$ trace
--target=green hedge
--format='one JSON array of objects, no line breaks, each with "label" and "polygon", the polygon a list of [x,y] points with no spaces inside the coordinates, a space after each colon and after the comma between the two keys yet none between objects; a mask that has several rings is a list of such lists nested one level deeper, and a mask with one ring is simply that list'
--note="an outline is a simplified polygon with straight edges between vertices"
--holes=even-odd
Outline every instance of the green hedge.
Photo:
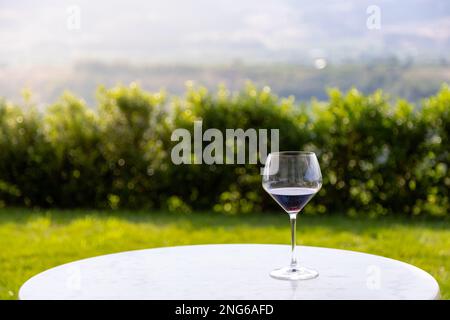
[{"label": "green hedge", "polygon": [[324,179],[323,187],[318,197],[306,208],[307,212],[320,214],[338,212],[350,214],[378,215],[389,214],[448,216],[450,207],[448,198],[450,185],[449,162],[450,89],[445,84],[436,95],[425,100],[418,107],[401,100],[392,103],[381,91],[366,96],[354,89],[346,93],[330,89],[328,102],[313,101],[307,104],[296,104],[293,98],[279,98],[266,87],[259,90],[249,83],[241,92],[230,92],[222,86],[214,94],[201,87],[188,87],[184,97],[168,97],[165,92],[149,93],[132,84],[109,89],[99,88],[97,98],[98,104],[90,108],[80,99],[67,93],[41,113],[27,101],[21,107],[0,99],[0,206],[119,208],[162,208],[170,211],[213,210],[231,214],[276,209],[274,202],[262,191],[258,165],[173,165],[169,154],[175,143],[170,138],[174,128],[185,128],[192,131],[194,120],[203,120],[203,128],[280,129],[280,150],[312,150],[318,154]]}]

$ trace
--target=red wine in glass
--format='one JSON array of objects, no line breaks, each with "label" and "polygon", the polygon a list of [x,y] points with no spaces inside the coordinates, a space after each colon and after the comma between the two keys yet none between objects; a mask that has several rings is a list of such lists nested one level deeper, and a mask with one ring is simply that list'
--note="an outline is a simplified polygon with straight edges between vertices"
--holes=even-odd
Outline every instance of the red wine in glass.
[{"label": "red wine in glass", "polygon": [[311,199],[315,195],[318,190],[310,188],[292,187],[286,187],[284,188],[271,188],[267,190],[269,193],[284,210],[288,213],[296,213],[300,212],[303,208]]}]

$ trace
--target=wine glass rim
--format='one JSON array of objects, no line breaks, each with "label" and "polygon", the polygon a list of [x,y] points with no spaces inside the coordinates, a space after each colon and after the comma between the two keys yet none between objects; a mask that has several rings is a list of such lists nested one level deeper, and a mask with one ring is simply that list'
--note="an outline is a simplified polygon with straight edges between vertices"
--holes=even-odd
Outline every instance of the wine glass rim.
[{"label": "wine glass rim", "polygon": [[273,152],[269,154],[272,156],[292,156],[309,155],[315,155],[315,153],[311,151],[281,151],[279,152]]}]

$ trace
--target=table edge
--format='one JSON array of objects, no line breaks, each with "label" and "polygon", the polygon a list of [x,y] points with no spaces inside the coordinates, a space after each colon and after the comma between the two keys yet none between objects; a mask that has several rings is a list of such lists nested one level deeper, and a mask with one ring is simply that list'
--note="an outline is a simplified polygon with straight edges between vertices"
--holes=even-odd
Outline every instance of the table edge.
[{"label": "table edge", "polygon": [[[175,246],[157,247],[142,249],[138,249],[116,252],[80,259],[57,265],[36,274],[27,279],[21,286],[18,293],[18,300],[28,300],[21,297],[23,289],[27,283],[35,278],[53,270],[53,269],[63,267],[72,264],[88,260],[101,258],[106,256],[119,255],[125,253],[154,250],[173,249],[182,247],[215,246],[272,246],[285,247],[290,245],[280,244],[247,243],[230,243],[226,244],[203,244],[183,245]],[[406,265],[406,267],[415,269],[420,272],[425,273],[434,282],[436,294],[433,300],[440,300],[441,296],[440,287],[437,281],[429,272],[409,263],[391,258],[379,255],[359,251],[325,247],[315,246],[310,246],[298,245],[297,248],[299,249],[307,247],[308,248],[314,248],[324,250],[329,250],[349,252],[373,256],[389,260]]]}]

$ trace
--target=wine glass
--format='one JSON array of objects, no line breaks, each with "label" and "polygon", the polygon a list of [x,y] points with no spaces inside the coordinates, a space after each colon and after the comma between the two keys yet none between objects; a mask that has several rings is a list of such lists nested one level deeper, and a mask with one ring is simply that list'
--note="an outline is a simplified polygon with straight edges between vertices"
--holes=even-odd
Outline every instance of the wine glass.
[{"label": "wine glass", "polygon": [[278,152],[269,154],[264,167],[262,184],[264,188],[271,196],[289,215],[291,226],[291,262],[289,266],[273,270],[270,274],[273,278],[288,280],[304,280],[314,278],[318,276],[318,272],[303,266],[299,266],[296,255],[296,221],[297,215],[302,209],[320,189],[322,185],[322,178],[319,164],[315,153],[302,151],[287,151],[285,152]]}]

